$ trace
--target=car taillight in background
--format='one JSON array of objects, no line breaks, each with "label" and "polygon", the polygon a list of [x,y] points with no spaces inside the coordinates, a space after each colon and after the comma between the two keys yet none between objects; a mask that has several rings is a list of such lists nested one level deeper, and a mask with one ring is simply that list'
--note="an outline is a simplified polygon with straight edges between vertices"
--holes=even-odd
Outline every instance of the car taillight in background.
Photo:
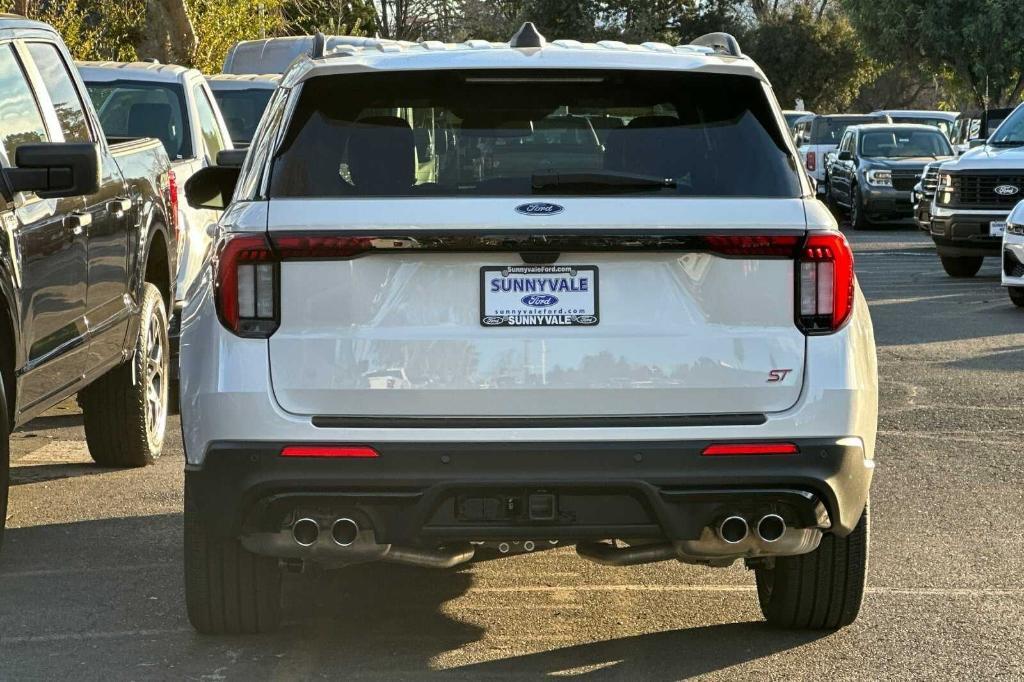
[{"label": "car taillight in background", "polygon": [[288,234],[272,235],[269,240],[265,234],[233,234],[226,237],[219,245],[216,269],[216,305],[221,322],[227,329],[240,336],[252,338],[268,338],[278,328],[280,320],[280,262],[290,260],[341,259],[357,255],[369,249],[373,240],[365,237]]},{"label": "car taillight in background", "polygon": [[851,249],[843,234],[810,234],[801,248],[797,261],[797,325],[807,334],[812,335],[833,333],[842,327],[849,319],[852,313],[854,298],[854,261]]},{"label": "car taillight in background", "polygon": [[173,170],[167,171],[167,189],[166,187],[170,226],[174,235],[176,240],[179,236],[180,225],[179,214],[179,192],[175,174]]},{"label": "car taillight in background", "polygon": [[817,163],[816,152],[812,151],[807,151],[805,158],[805,166],[808,171],[815,172]]}]

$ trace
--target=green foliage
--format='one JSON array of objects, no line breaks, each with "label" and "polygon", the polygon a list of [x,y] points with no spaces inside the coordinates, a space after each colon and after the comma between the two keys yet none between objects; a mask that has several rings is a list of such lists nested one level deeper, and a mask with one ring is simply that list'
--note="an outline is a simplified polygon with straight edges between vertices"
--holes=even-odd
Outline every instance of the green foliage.
[{"label": "green foliage", "polygon": [[[104,60],[129,61],[137,58],[136,46],[140,40],[144,29],[146,12],[145,0],[53,0],[46,3],[29,3],[28,17],[50,23],[60,32],[74,57],[81,60]],[[12,11],[15,3],[11,0],[0,4],[2,11]]]},{"label": "green foliage", "polygon": [[923,63],[933,73],[949,72],[952,84],[963,100],[982,107],[987,100],[992,104],[1015,104],[1020,100],[1024,84],[1024,17],[1019,0],[887,0],[884,4],[872,0],[843,0],[843,6],[874,57],[889,64],[902,62]]},{"label": "green foliage", "polygon": [[281,0],[190,0],[186,6],[196,34],[198,46],[191,56],[192,65],[208,74],[220,72],[223,61],[229,49],[239,41],[274,36],[281,26]]},{"label": "green foliage", "polygon": [[372,0],[286,0],[282,3],[281,10],[285,32],[292,35],[307,35],[320,31],[329,35],[372,35],[376,24],[376,12]]},{"label": "green foliage", "polygon": [[796,5],[783,12],[777,13],[765,19],[746,38],[742,47],[762,67],[772,84],[778,98],[784,108],[791,108],[797,98],[803,99],[808,109],[821,113],[844,111],[855,100],[861,88],[878,74],[878,66],[867,56],[855,31],[845,16],[825,13],[818,18],[807,5]]}]

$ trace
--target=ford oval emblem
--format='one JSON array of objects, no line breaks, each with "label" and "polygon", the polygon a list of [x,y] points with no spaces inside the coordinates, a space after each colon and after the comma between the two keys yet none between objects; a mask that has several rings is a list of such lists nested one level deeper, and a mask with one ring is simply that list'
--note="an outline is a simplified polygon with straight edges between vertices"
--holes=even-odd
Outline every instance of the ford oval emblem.
[{"label": "ford oval emblem", "polygon": [[556,296],[548,294],[531,294],[523,297],[521,300],[524,305],[537,308],[549,307],[558,303],[559,300]]},{"label": "ford oval emblem", "polygon": [[1021,191],[1017,186],[1005,184],[994,187],[994,191],[997,195],[1004,196],[1012,196],[1017,194]]},{"label": "ford oval emblem", "polygon": [[545,216],[556,215],[560,213],[565,209],[561,205],[543,202],[534,202],[520,205],[515,208],[516,212],[524,215],[533,216]]}]

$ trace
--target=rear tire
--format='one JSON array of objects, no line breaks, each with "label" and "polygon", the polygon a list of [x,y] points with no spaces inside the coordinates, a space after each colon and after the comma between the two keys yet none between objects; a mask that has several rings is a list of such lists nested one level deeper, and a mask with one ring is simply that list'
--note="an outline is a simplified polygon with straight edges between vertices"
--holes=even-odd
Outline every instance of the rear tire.
[{"label": "rear tire", "polygon": [[943,268],[950,277],[957,278],[970,278],[975,276],[980,270],[984,261],[984,257],[980,256],[944,256],[940,255],[940,260]]},{"label": "rear tire", "polygon": [[1024,287],[1009,287],[1008,291],[1010,299],[1015,306],[1020,307],[1024,307]]},{"label": "rear tire", "polygon": [[190,622],[197,631],[204,634],[250,634],[273,631],[279,626],[281,618],[281,574],[277,560],[248,552],[237,539],[221,537],[210,532],[191,493],[187,479],[185,489],[184,528],[185,553],[184,557],[186,610]]},{"label": "rear tire", "polygon": [[775,627],[795,629],[838,629],[853,623],[857,617],[862,603],[868,563],[869,529],[868,510],[866,506],[862,517],[851,534],[844,538],[829,534],[824,536],[817,550],[805,555],[775,558],[774,569],[756,569],[756,582],[761,609],[768,623]]},{"label": "rear tire", "polygon": [[166,305],[159,290],[153,284],[145,283],[143,288],[139,333],[132,359],[114,368],[79,393],[79,402],[82,408],[87,442],[91,457],[99,465],[112,467],[140,467],[152,463],[161,453],[166,431],[168,384],[168,345]]}]

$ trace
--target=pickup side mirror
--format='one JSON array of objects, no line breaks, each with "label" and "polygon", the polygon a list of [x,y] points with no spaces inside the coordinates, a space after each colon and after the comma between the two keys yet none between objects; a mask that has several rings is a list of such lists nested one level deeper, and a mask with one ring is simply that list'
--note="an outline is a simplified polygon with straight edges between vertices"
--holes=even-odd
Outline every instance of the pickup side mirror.
[{"label": "pickup side mirror", "polygon": [[24,191],[33,192],[42,198],[57,198],[95,194],[100,188],[100,165],[98,145],[91,143],[31,143],[19,146],[15,153],[15,167],[3,169],[3,176],[11,193]]},{"label": "pickup side mirror", "polygon": [[837,158],[840,161],[852,161],[853,159],[852,153],[849,151],[842,151],[838,153]]},{"label": "pickup side mirror", "polygon": [[217,165],[204,168],[196,172],[185,184],[184,190],[188,204],[194,208],[223,211],[231,201],[240,175],[240,166],[225,166]]},{"label": "pickup side mirror", "polygon": [[247,149],[232,149],[230,150],[222,150],[217,154],[216,161],[216,165],[222,167],[233,167],[240,168],[243,164],[247,155]]}]

